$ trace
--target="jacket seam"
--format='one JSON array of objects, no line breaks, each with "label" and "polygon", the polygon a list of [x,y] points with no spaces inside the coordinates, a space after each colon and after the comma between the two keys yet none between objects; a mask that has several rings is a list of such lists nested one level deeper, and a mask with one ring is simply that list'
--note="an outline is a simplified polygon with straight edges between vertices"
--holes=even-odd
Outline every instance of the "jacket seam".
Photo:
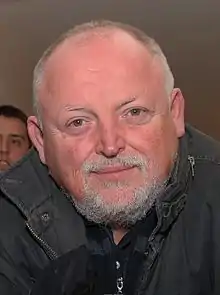
[{"label": "jacket seam", "polygon": [[208,156],[194,156],[194,159],[200,161],[208,162],[213,164],[220,165],[220,159],[218,159]]}]

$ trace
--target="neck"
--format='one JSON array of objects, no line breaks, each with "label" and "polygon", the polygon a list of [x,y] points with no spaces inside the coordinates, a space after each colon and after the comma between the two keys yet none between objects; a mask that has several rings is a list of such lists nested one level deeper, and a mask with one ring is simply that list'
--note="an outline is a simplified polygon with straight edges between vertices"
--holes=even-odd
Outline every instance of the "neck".
[{"label": "neck", "polygon": [[114,229],[113,232],[113,238],[116,245],[119,244],[119,243],[128,231],[128,229],[123,229],[124,228],[120,229]]}]

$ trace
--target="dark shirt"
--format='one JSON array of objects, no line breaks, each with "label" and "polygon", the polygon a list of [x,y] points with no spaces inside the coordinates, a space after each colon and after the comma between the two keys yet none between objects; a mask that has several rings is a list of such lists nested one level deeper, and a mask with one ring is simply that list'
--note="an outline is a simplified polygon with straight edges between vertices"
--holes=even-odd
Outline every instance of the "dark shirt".
[{"label": "dark shirt", "polygon": [[157,220],[155,209],[152,209],[145,218],[137,223],[121,240],[117,246],[113,240],[113,235],[110,229],[106,227],[97,225],[86,221],[87,235],[89,242],[89,247],[92,254],[92,258],[93,264],[98,273],[98,280],[97,285],[99,289],[95,292],[98,294],[120,294],[133,295],[138,279],[138,275],[144,260],[145,253],[147,246],[149,237],[156,226]]}]

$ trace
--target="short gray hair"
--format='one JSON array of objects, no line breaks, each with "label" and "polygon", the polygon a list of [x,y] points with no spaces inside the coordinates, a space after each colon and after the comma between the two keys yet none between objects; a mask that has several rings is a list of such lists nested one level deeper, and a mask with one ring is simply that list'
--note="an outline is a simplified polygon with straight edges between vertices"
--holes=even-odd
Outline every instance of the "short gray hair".
[{"label": "short gray hair", "polygon": [[158,57],[161,64],[164,72],[165,82],[165,88],[169,97],[174,87],[174,79],[173,75],[166,58],[162,50],[158,44],[154,39],[150,37],[142,31],[130,25],[106,20],[99,20],[97,21],[92,21],[78,25],[72,28],[65,33],[60,36],[43,54],[39,61],[35,67],[33,77],[33,105],[34,111],[40,122],[40,114],[38,96],[38,88],[41,83],[43,76],[44,71],[44,67],[47,61],[59,45],[61,45],[63,42],[71,37],[77,36],[86,33],[93,33],[98,31],[96,30],[114,29],[118,29],[124,31],[145,46],[153,57]]}]

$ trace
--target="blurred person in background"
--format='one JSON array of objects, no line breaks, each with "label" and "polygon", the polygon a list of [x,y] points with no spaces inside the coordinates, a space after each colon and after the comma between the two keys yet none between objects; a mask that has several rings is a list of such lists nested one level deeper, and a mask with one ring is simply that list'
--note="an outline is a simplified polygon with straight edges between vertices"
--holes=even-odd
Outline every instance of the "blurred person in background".
[{"label": "blurred person in background", "polygon": [[25,113],[17,107],[10,105],[1,105],[0,108],[0,173],[6,170],[14,164],[24,156],[28,151],[31,145],[27,130],[27,117]]}]

